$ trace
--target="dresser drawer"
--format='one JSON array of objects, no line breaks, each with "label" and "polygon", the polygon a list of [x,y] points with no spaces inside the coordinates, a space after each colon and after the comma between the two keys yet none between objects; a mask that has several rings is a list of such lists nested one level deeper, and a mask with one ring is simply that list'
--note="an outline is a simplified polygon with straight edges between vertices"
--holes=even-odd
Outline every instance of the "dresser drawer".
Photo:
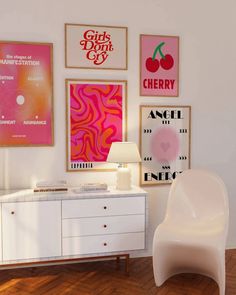
[{"label": "dresser drawer", "polygon": [[127,215],[125,216],[120,216],[98,217],[94,218],[90,217],[89,218],[69,219],[64,219],[62,222],[62,231],[63,237],[70,237],[90,235],[95,235],[114,234],[118,233],[139,232],[143,232],[145,228],[145,215]]},{"label": "dresser drawer", "polygon": [[145,214],[145,196],[139,197],[130,197],[112,198],[92,199],[70,200],[66,200],[62,201],[62,218],[67,218],[103,216],[121,215],[134,214]]},{"label": "dresser drawer", "polygon": [[98,253],[111,252],[132,250],[145,249],[145,235],[142,231],[142,233],[131,233],[111,235],[89,236],[79,237],[63,238],[63,245],[62,243],[63,251],[63,255],[74,255]]}]

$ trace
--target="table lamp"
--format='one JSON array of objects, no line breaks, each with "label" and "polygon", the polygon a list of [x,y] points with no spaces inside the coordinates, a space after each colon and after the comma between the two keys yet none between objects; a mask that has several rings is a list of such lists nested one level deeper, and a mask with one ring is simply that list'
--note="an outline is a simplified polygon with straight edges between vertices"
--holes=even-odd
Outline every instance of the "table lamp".
[{"label": "table lamp", "polygon": [[136,144],[132,142],[113,142],[110,148],[110,150],[107,158],[107,162],[118,163],[119,165],[117,171],[117,180],[116,189],[121,190],[130,190],[131,188],[131,174],[130,169],[124,164],[131,163],[136,163],[141,162],[141,160],[139,152]]}]

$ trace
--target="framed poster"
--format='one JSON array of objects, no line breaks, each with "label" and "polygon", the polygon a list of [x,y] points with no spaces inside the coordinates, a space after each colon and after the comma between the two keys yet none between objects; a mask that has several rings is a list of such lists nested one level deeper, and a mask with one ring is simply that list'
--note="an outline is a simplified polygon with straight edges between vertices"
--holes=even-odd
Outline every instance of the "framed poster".
[{"label": "framed poster", "polygon": [[127,55],[128,50],[127,45],[128,27],[103,26],[78,24],[77,24],[65,24],[65,66],[69,68],[109,69],[126,70],[128,66]]},{"label": "framed poster", "polygon": [[53,45],[50,43],[36,43],[18,42],[0,41],[0,146],[42,146],[53,145],[53,95],[52,54]]},{"label": "framed poster", "polygon": [[141,165],[140,182],[141,186],[147,185],[168,184],[182,171],[190,168],[190,132],[191,110],[191,106],[165,106],[145,105],[140,107],[140,149],[142,161]]},{"label": "framed poster", "polygon": [[179,94],[179,37],[175,36],[144,35],[140,35],[140,96],[160,96],[177,97]]},{"label": "framed poster", "polygon": [[67,79],[66,84],[67,104],[66,102],[67,132],[67,171],[102,170],[110,170],[116,168],[116,164],[106,162],[106,161],[112,141],[126,141],[126,118],[127,114],[126,107],[127,81],[99,80],[83,80]]}]

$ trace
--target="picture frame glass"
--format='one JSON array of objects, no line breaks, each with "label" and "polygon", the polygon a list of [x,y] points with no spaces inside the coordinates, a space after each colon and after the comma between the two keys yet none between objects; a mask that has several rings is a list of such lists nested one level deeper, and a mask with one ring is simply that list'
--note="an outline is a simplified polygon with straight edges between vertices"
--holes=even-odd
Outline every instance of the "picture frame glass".
[{"label": "picture frame glass", "polygon": [[191,106],[144,106],[140,106],[140,147],[142,162],[140,165],[140,186],[163,184],[170,184],[177,175],[183,171],[190,168],[190,132],[191,110]]},{"label": "picture frame glass", "polygon": [[126,70],[128,67],[127,53],[128,47],[127,49],[128,27],[105,26],[76,24],[65,24],[65,66],[68,68],[77,68],[100,69],[107,69]]},{"label": "picture frame glass", "polygon": [[106,162],[106,161],[112,141],[124,141],[126,138],[126,101],[127,81],[97,80],[74,80],[66,79],[67,105],[67,171],[102,170],[109,170],[117,168],[115,164]]},{"label": "picture frame glass", "polygon": [[53,45],[50,43],[39,43],[0,41],[0,146],[42,146],[53,145],[53,80],[52,63]]},{"label": "picture frame glass", "polygon": [[140,96],[160,96],[177,97],[179,94],[179,36],[147,35],[140,35]]}]

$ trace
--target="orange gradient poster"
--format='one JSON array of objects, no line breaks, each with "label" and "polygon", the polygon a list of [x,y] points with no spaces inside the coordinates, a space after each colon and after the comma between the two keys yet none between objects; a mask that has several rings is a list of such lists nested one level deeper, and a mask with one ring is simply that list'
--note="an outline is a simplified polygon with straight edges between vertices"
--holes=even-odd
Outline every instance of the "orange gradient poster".
[{"label": "orange gradient poster", "polygon": [[52,110],[53,106],[52,85],[52,43],[29,43],[0,41],[0,146],[22,146],[53,145],[53,125]]}]

